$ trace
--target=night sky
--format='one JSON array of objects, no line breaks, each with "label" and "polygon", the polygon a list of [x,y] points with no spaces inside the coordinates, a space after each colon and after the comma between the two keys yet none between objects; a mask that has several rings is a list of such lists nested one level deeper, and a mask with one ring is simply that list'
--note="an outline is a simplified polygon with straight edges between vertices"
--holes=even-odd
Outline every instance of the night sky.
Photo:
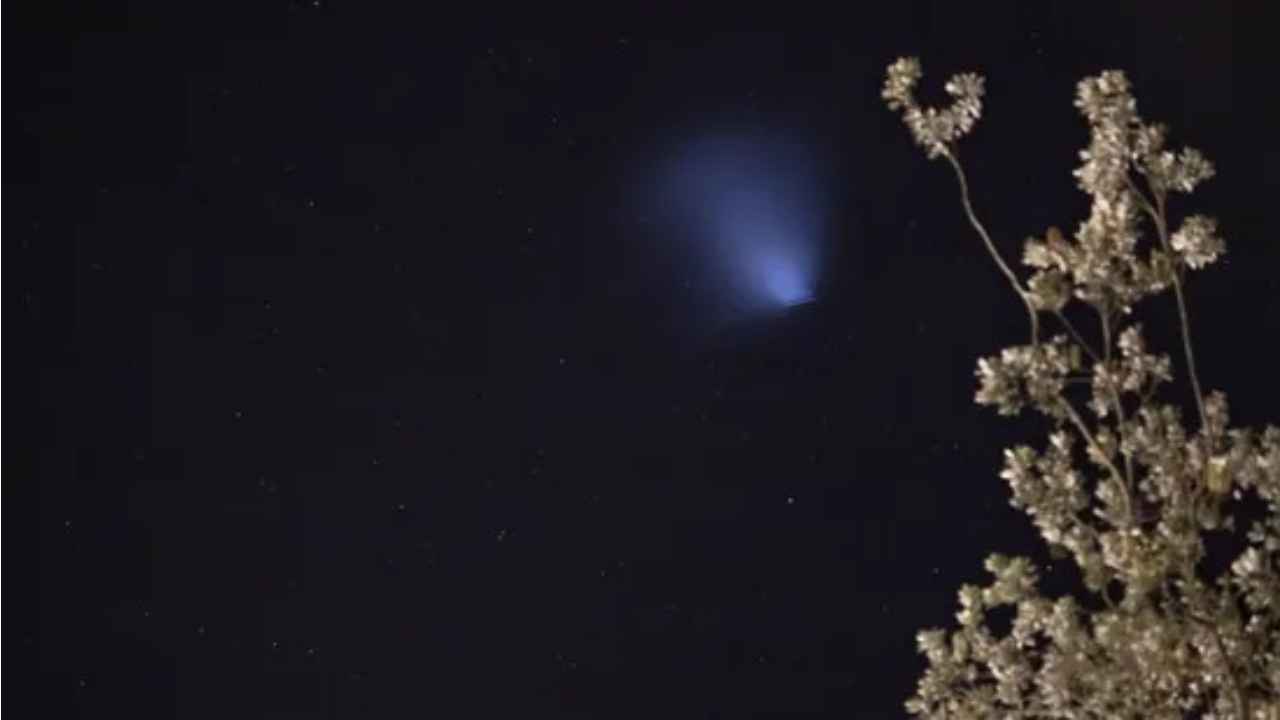
[{"label": "night sky", "polygon": [[[1006,444],[1043,444],[1044,424],[973,405],[975,358],[1025,340],[1025,316],[963,217],[950,168],[928,160],[879,97],[885,66],[901,54],[922,57],[925,102],[939,103],[946,76],[970,70],[987,75],[986,116],[960,147],[979,212],[1007,258],[1051,224],[1074,230],[1089,208],[1071,175],[1088,129],[1071,104],[1078,79],[1114,67],[1131,77],[1142,115],[1171,124],[1173,143],[1204,149],[1219,174],[1175,208],[1217,215],[1228,243],[1227,260],[1193,277],[1189,295],[1203,383],[1227,392],[1240,425],[1276,422],[1280,319],[1280,222],[1273,213],[1280,163],[1273,129],[1275,43],[1244,38],[1264,17],[1220,2],[1185,11],[1161,4],[1006,3],[975,12],[968,3],[898,2],[799,31],[712,31],[685,14],[531,23],[493,8],[487,21],[447,22],[432,11],[383,13],[362,2],[259,3],[239,13],[215,3],[7,5],[10,68],[5,101],[10,410],[6,458],[9,708],[31,700],[41,717],[318,718],[501,717],[898,717],[924,665],[913,640],[917,628],[952,624],[957,586],[985,578],[980,562],[992,550],[1046,557],[997,473]],[[1151,343],[1180,361],[1169,294],[1149,305]]]}]

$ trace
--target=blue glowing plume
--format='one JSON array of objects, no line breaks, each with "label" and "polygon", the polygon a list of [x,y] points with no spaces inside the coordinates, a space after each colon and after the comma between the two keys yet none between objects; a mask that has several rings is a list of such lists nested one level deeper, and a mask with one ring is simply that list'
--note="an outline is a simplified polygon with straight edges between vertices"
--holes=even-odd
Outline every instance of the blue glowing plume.
[{"label": "blue glowing plume", "polygon": [[772,300],[782,306],[790,306],[804,303],[812,300],[812,276],[792,254],[779,249],[761,248],[755,251],[755,256],[751,261],[762,278],[758,281]]},{"label": "blue glowing plume", "polygon": [[695,308],[719,317],[778,310],[812,301],[815,295],[823,233],[823,206],[815,163],[806,149],[779,137],[759,133],[691,140],[668,149],[670,161],[661,168],[659,207],[673,235],[671,264],[689,270],[701,288]]},{"label": "blue glowing plume", "polygon": [[[711,236],[710,241],[720,259],[722,270],[730,274],[728,286],[737,294],[737,305],[749,308],[787,307],[812,300],[816,271],[814,259],[816,223],[813,218],[805,218],[796,206],[795,190],[786,186],[791,179],[763,177],[745,170],[740,173],[715,176],[721,183],[706,189],[708,201],[704,209]],[[752,184],[766,187],[751,188]]]}]

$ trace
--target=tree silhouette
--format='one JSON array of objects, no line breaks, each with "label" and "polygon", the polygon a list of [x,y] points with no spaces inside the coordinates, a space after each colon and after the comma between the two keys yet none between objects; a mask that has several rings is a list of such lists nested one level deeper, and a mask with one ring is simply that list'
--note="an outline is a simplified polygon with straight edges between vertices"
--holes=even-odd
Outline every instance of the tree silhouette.
[{"label": "tree silhouette", "polygon": [[[1189,214],[1171,231],[1169,200],[1171,193],[1189,194],[1215,171],[1199,150],[1166,150],[1167,127],[1141,120],[1125,74],[1112,69],[1078,83],[1075,104],[1090,125],[1090,141],[1073,176],[1092,202],[1089,216],[1069,239],[1055,228],[1025,242],[1022,261],[1032,272],[1024,282],[1002,256],[973,209],[956,146],[981,117],[984,82],[977,74],[954,75],[944,87],[954,102],[943,110],[920,106],[913,95],[922,74],[919,60],[904,57],[889,65],[882,96],[930,159],[945,158],[955,172],[966,217],[1028,314],[1029,342],[978,360],[976,402],[1009,417],[1029,410],[1045,417],[1051,428],[1042,450],[1026,444],[1006,449],[1002,477],[1011,487],[1011,504],[1026,513],[1056,556],[1072,557],[1081,574],[1079,593],[1051,599],[1041,594],[1037,569],[1029,558],[991,554],[984,565],[994,578],[987,587],[961,586],[956,630],[923,629],[916,639],[929,664],[906,708],[912,715],[928,718],[1280,718],[1280,428],[1269,425],[1261,431],[1230,427],[1226,395],[1201,390],[1184,287],[1191,272],[1210,265],[1226,251],[1215,219]],[[1134,305],[1173,289],[1190,392],[1194,399],[1199,427],[1187,428],[1176,405],[1161,401],[1174,379],[1169,356],[1149,352]],[[1238,555],[1216,578],[1206,566],[1205,538],[1213,532],[1236,539]],[[1078,304],[1098,327],[1091,344],[1064,311]],[[1011,629],[1002,634],[990,628],[991,610],[1012,611]]]}]

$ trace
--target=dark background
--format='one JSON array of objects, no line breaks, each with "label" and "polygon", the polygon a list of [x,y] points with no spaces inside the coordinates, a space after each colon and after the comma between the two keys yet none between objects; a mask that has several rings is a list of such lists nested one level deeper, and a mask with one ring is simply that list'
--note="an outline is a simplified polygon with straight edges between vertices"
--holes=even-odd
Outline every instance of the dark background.
[{"label": "dark background", "polygon": [[[930,102],[950,73],[973,70],[988,76],[987,116],[962,146],[978,210],[1008,256],[1051,223],[1072,230],[1089,208],[1070,175],[1088,134],[1072,103],[1076,80],[1110,67],[1129,73],[1144,117],[1171,124],[1174,144],[1203,148],[1220,174],[1178,207],[1217,215],[1230,245],[1226,261],[1193,278],[1190,295],[1203,382],[1228,391],[1237,423],[1275,421],[1280,291],[1274,200],[1280,169],[1268,106],[1277,62],[1272,41],[1244,38],[1265,15],[1229,4],[893,3],[796,31],[714,31],[676,11],[607,22],[493,15],[485,22],[377,12],[365,3],[263,4],[235,13],[216,3],[7,5],[6,171],[10,396],[4,497],[9,523],[5,651],[10,710],[30,702],[40,717],[743,717],[757,714],[897,717],[924,664],[913,646],[917,628],[951,624],[957,585],[980,580],[988,551],[1042,553],[996,474],[1005,444],[1043,441],[1043,425],[972,405],[974,359],[1024,339],[1026,321],[963,218],[950,169],[928,161],[878,97],[885,66],[900,54],[921,55]],[[666,133],[700,123],[799,133],[828,152],[832,205],[816,302],[730,327],[692,330],[681,321],[680,269],[646,252],[659,232],[630,201],[644,189],[637,174]],[[1171,296],[1159,297],[1147,322],[1155,346],[1176,352]]]}]

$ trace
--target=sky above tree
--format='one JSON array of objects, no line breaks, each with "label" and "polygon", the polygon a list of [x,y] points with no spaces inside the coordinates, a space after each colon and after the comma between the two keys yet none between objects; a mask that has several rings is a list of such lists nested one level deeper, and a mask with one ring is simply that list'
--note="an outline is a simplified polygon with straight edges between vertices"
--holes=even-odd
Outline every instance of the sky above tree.
[{"label": "sky above tree", "polygon": [[[1025,317],[965,221],[948,169],[925,159],[879,96],[887,63],[918,54],[927,67],[921,98],[938,105],[943,77],[974,70],[987,78],[985,119],[961,147],[977,210],[1006,254],[1051,225],[1073,229],[1089,208],[1070,175],[1088,130],[1071,103],[1077,80],[1111,67],[1126,71],[1144,115],[1170,123],[1173,142],[1202,148],[1219,169],[1194,200],[1221,223],[1229,254],[1190,283],[1202,380],[1227,391],[1240,425],[1275,421],[1280,252],[1269,204],[1280,172],[1266,138],[1268,94],[1244,78],[1275,66],[1275,53],[1241,31],[1262,19],[1223,4],[1151,13],[1114,5],[897,3],[811,31],[710,31],[677,17],[538,28],[511,21],[463,22],[321,1],[234,13],[226,8],[55,4],[10,13],[11,62],[6,183],[15,358],[8,490],[13,544],[31,538],[35,549],[11,554],[13,688],[56,716],[221,717],[486,715],[740,717],[755,714],[897,717],[924,664],[915,651],[915,630],[951,622],[956,586],[979,578],[988,552],[1036,553],[1035,535],[997,476],[1002,448],[1029,432],[973,404],[975,359],[1024,338]],[[1153,347],[1177,348],[1172,306],[1144,320]]]}]

